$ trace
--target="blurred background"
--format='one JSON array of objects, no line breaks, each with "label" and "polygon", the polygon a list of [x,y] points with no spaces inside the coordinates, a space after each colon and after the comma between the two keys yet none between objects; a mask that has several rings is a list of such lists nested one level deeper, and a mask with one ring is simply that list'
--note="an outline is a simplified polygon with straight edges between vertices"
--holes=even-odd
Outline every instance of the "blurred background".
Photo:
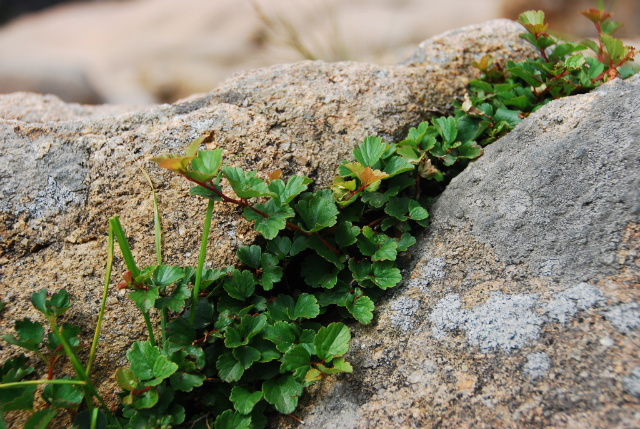
[{"label": "blurred background", "polygon": [[[56,94],[65,101],[83,103],[143,104],[172,102],[195,93],[208,92],[235,72],[269,65],[306,59],[367,61],[379,64],[394,64],[408,57],[419,42],[448,30],[501,17],[516,19],[523,10],[544,9],[551,29],[567,37],[578,38],[591,37],[595,34],[592,23],[577,12],[599,4],[594,0],[328,0],[0,0],[0,93],[27,91]],[[640,35],[640,0],[599,1],[625,25],[616,35],[637,46]]]}]

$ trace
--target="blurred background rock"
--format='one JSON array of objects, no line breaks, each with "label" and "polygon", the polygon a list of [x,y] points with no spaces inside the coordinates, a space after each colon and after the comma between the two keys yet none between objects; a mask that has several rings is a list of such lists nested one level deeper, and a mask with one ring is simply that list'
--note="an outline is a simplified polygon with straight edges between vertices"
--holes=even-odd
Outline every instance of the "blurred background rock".
[{"label": "blurred background rock", "polygon": [[[59,0],[0,0],[0,93],[27,91],[55,94],[66,101],[84,103],[143,104],[174,101],[192,94],[210,91],[220,82],[237,71],[305,59],[368,61],[379,64],[393,64],[407,58],[420,41],[451,29],[500,17],[516,18],[524,10],[541,8],[546,11],[552,29],[567,35],[586,37],[594,35],[590,22],[578,14],[579,10],[597,6],[597,0],[459,0],[444,2],[437,0],[102,0],[67,2]],[[619,0],[604,2],[626,25],[618,34],[632,40],[640,34],[640,0]]]}]

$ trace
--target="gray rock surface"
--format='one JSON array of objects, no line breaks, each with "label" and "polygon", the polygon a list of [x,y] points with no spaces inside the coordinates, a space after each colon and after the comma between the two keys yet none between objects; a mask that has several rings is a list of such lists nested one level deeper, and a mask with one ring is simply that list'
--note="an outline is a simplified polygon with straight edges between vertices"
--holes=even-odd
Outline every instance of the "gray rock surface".
[{"label": "gray rock surface", "polygon": [[[593,428],[640,428],[639,370],[640,366],[640,167],[640,75],[626,81],[616,80],[589,94],[554,101],[521,123],[513,132],[487,148],[483,157],[454,179],[430,210],[431,225],[410,251],[414,262],[406,271],[404,284],[384,299],[371,326],[354,327],[354,343],[347,357],[354,365],[354,374],[330,379],[311,389],[299,414],[307,428]],[[282,417],[272,427],[297,427],[289,418]]]}]

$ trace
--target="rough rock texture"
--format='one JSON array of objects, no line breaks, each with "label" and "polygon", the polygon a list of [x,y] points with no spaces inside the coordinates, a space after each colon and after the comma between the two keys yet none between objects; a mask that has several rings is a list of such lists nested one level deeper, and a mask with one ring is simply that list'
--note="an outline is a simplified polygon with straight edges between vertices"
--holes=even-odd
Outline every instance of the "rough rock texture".
[{"label": "rough rock texture", "polygon": [[[122,106],[85,106],[65,104],[55,98],[22,93],[0,97],[0,298],[8,304],[0,316],[0,331],[9,332],[15,320],[28,316],[37,317],[29,304],[30,294],[44,287],[69,290],[76,302],[70,321],[82,326],[88,338],[98,311],[106,253],[107,218],[118,214],[129,235],[140,266],[154,263],[152,203],[150,189],[139,167],[147,168],[158,191],[165,241],[165,264],[195,265],[205,203],[188,195],[188,183],[143,161],[150,155],[181,150],[195,137],[210,134],[210,146],[224,147],[233,163],[267,173],[281,167],[285,175],[299,173],[311,176],[322,186],[331,181],[339,161],[349,156],[353,146],[369,134],[395,140],[434,111],[445,110],[475,72],[466,66],[489,51],[499,58],[520,58],[533,52],[517,35],[521,26],[504,20],[467,28],[468,38],[454,32],[456,46],[449,43],[447,34],[429,44],[432,53],[426,62],[415,60],[406,65],[384,67],[354,62],[332,63],[308,62],[270,67],[240,74],[209,94],[194,96],[171,105],[160,105],[132,111]],[[95,369],[107,398],[113,395],[113,368],[125,363],[124,354],[131,342],[141,338],[144,328],[136,307],[114,290],[110,291],[106,319]],[[233,261],[236,247],[255,238],[237,211],[219,204],[215,214],[207,264],[221,266]],[[2,344],[0,361],[16,351]],[[114,272],[116,282],[123,270],[120,265]]]},{"label": "rough rock texture", "polygon": [[[386,298],[371,326],[354,328],[354,341],[348,357],[354,364],[354,374],[330,379],[311,390],[299,414],[309,428],[640,428],[640,150],[640,75],[625,81],[616,80],[592,93],[555,101],[523,121],[512,133],[487,148],[484,156],[453,180],[431,209],[432,224],[411,251],[414,262],[406,271],[404,284]],[[296,427],[292,420],[283,416],[273,427]]]}]

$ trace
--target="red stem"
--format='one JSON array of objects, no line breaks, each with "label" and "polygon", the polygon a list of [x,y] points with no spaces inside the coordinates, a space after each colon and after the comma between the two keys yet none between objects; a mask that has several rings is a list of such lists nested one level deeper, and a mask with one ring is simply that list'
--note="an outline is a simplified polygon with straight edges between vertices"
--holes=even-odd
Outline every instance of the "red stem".
[{"label": "red stem", "polygon": [[[248,208],[252,210],[256,213],[268,219],[271,216],[249,204],[246,199],[234,199],[227,196],[219,190],[215,186],[184,176],[188,180],[201,186],[213,192],[221,198],[225,202],[235,204],[239,206]],[[297,225],[289,221],[286,221],[286,228],[304,235],[309,236],[314,234],[306,232]],[[316,232],[316,235],[328,249],[337,255],[340,255],[340,252],[336,250],[332,245],[325,240]],[[369,185],[364,185],[355,193],[365,189]]]},{"label": "red stem", "polygon": [[131,395],[134,396],[136,396],[147,391],[151,389],[151,386],[148,386],[144,388],[139,390],[134,389],[131,391]]}]

